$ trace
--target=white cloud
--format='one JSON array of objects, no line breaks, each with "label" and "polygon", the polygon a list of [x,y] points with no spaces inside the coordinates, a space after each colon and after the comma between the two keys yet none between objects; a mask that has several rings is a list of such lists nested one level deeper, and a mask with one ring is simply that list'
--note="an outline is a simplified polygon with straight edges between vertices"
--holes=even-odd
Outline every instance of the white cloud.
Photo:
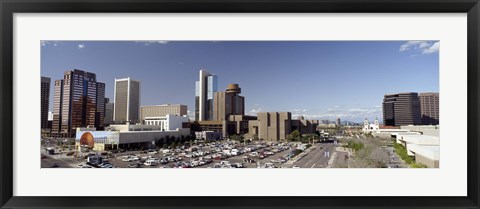
[{"label": "white cloud", "polygon": [[258,112],[262,112],[263,109],[261,108],[254,108],[249,111],[249,115],[251,115],[256,116]]},{"label": "white cloud", "polygon": [[361,122],[365,119],[365,117],[373,119],[377,117],[380,118],[382,117],[382,109],[381,105],[363,106],[359,104],[355,104],[351,106],[341,105],[333,106],[328,108],[320,109],[308,109],[304,107],[300,107],[288,109],[280,110],[274,110],[266,109],[261,107],[256,103],[246,114],[248,115],[257,116],[258,112],[278,111],[281,112],[291,112],[292,119],[297,119],[300,115],[307,119],[329,120],[334,121],[338,116],[342,121]]},{"label": "white cloud", "polygon": [[416,45],[418,45],[422,43],[422,41],[409,41],[401,45],[399,50],[402,52],[405,51],[410,50],[410,48]]},{"label": "white cloud", "polygon": [[148,46],[152,44],[166,44],[170,41],[160,40],[158,41],[134,41],[138,43],[142,43],[147,46]]},{"label": "white cloud", "polygon": [[421,49],[425,48],[430,46],[430,44],[426,42],[420,42],[422,43],[418,44],[418,47]]},{"label": "white cloud", "polygon": [[81,49],[85,48],[85,45],[83,44],[78,44],[78,48]]},{"label": "white cloud", "polygon": [[333,120],[334,120],[338,117],[344,120],[355,122],[361,122],[365,117],[370,118],[374,118],[376,117],[381,118],[382,114],[382,108],[378,105],[374,106],[362,107],[353,107],[349,108],[342,106],[335,106],[330,108],[313,110],[308,110],[304,109],[300,111],[294,111],[300,109],[295,109],[291,111],[292,115],[292,118],[296,118],[299,116],[304,116],[305,119]]},{"label": "white cloud", "polygon": [[434,53],[438,52],[440,48],[440,44],[439,42],[435,42],[434,44],[429,47],[424,49],[422,52],[422,54],[427,54]]},{"label": "white cloud", "polygon": [[427,41],[408,41],[400,46],[399,51],[402,52],[409,51],[409,50],[423,54],[428,54],[435,53],[439,51],[439,42],[434,42],[434,43]]},{"label": "white cloud", "polygon": [[42,40],[41,42],[40,40],[42,48],[44,46],[50,45],[56,47],[60,45],[60,42],[56,41],[46,41]]}]

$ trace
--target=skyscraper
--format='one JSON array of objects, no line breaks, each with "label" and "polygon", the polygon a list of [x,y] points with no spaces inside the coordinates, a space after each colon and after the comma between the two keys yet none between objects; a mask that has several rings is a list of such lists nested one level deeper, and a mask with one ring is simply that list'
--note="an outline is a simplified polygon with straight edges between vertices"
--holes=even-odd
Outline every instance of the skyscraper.
[{"label": "skyscraper", "polygon": [[420,108],[420,101],[417,93],[413,92],[408,93],[402,93],[385,95],[382,106],[383,106],[383,115],[384,125],[390,126],[413,125],[421,125]]},{"label": "skyscraper", "polygon": [[98,83],[96,84],[97,90],[97,98],[96,107],[95,118],[99,118],[95,120],[95,127],[97,127],[97,129],[103,130],[105,123],[105,84],[103,83]]},{"label": "skyscraper", "polygon": [[245,101],[244,97],[239,95],[241,93],[241,89],[238,84],[228,84],[227,88],[225,92],[215,92],[213,102],[213,120],[218,121],[227,120],[230,115],[244,115],[244,111]]},{"label": "skyscraper", "polygon": [[105,90],[105,84],[96,82],[96,74],[76,69],[64,72],[64,79],[55,81],[54,103],[53,120],[53,124],[52,131],[61,136],[72,136],[75,132],[75,128],[90,126],[92,127],[103,128],[103,116],[104,110],[101,106],[104,104],[99,105],[98,102],[104,100]]},{"label": "skyscraper", "polygon": [[420,93],[419,95],[421,111],[421,116],[422,124],[425,125],[438,125],[439,123],[439,93]]},{"label": "skyscraper", "polygon": [[63,98],[63,80],[56,80],[54,84],[54,98],[53,109],[52,116],[53,114],[52,129],[52,133],[57,133],[61,132],[62,110]]},{"label": "skyscraper", "polygon": [[117,123],[123,123],[127,122],[134,123],[140,123],[139,117],[140,107],[140,82],[132,79],[128,77],[129,78],[115,79],[114,108],[114,116],[113,120]]},{"label": "skyscraper", "polygon": [[199,81],[196,81],[196,87],[195,110],[195,120],[199,121],[208,120],[213,120],[213,108],[214,92],[217,92],[217,76],[209,73],[205,70],[200,70],[199,75]]},{"label": "skyscraper", "polygon": [[113,114],[114,104],[112,103],[110,103],[110,99],[109,98],[105,98],[105,117],[104,122],[105,126],[113,123]]},{"label": "skyscraper", "polygon": [[48,119],[49,103],[50,89],[50,85],[51,79],[47,77],[41,77],[41,128],[44,129],[48,128]]}]

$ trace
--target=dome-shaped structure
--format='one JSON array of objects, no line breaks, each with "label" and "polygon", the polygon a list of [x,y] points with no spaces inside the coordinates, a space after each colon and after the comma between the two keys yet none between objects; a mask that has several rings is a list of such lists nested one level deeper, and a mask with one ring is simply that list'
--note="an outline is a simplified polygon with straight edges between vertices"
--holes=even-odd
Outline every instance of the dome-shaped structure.
[{"label": "dome-shaped structure", "polygon": [[83,133],[80,139],[80,145],[85,145],[90,148],[93,148],[94,146],[94,139],[93,135],[89,132],[84,132],[86,133]]}]

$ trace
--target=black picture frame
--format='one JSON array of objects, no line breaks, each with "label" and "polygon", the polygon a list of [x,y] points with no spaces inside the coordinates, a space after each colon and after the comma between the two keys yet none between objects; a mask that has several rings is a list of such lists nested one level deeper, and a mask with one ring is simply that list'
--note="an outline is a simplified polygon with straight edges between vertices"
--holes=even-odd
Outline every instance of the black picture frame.
[{"label": "black picture frame", "polygon": [[[0,59],[1,67],[0,115],[2,124],[0,128],[0,151],[1,155],[0,172],[0,202],[1,208],[374,208],[479,208],[479,143],[478,110],[480,45],[479,40],[480,5],[478,0],[319,0],[143,0],[139,1],[133,0],[71,0],[0,0],[1,18],[1,26]],[[464,197],[364,197],[359,196],[353,197],[211,197],[207,196],[201,197],[21,197],[12,195],[14,178],[13,171],[13,111],[14,107],[13,99],[13,14],[18,13],[157,13],[199,13],[203,12],[220,13],[284,13],[442,13],[468,13],[468,24],[468,158],[468,195]]]}]

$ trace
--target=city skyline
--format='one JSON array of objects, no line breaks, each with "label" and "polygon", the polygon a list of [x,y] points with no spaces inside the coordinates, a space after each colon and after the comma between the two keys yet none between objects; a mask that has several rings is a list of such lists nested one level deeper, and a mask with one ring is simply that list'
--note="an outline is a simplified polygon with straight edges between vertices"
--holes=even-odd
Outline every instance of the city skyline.
[{"label": "city skyline", "polygon": [[[325,119],[334,120],[338,117],[345,121],[361,122],[366,117],[372,120],[376,117],[382,118],[382,100],[385,94],[404,92],[438,92],[438,55],[439,43],[434,41],[305,41],[257,41],[227,41],[223,42],[201,41],[148,42],[91,41],[44,41],[41,45],[42,54],[41,75],[55,80],[60,79],[65,70],[79,69],[96,73],[97,79],[106,83],[106,97],[113,101],[114,79],[129,77],[138,80],[142,83],[141,106],[165,104],[184,104],[188,106],[188,116],[194,119],[195,109],[195,82],[198,78],[199,70],[204,69],[218,76],[218,92],[225,91],[229,83],[238,83],[242,88],[242,95],[246,97],[245,114],[254,116],[258,112],[287,111],[292,113],[292,118],[302,114],[309,119]],[[50,112],[53,105],[50,101]]]}]

